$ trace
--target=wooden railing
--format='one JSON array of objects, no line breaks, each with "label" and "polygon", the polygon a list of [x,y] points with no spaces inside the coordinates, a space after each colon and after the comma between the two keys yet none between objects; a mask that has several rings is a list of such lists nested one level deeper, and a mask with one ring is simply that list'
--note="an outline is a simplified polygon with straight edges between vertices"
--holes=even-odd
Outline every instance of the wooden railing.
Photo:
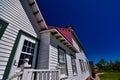
[{"label": "wooden railing", "polygon": [[60,74],[58,70],[46,70],[32,69],[25,69],[22,76],[21,80],[60,80],[59,75]]}]

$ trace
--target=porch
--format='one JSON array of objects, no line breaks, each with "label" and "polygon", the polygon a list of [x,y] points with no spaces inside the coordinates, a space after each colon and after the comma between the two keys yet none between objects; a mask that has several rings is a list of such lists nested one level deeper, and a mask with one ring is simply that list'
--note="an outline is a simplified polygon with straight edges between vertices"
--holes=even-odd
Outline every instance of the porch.
[{"label": "porch", "polygon": [[8,80],[60,80],[59,74],[60,74],[59,70],[52,70],[38,69],[24,69],[24,71],[22,72],[17,73],[7,79]]}]

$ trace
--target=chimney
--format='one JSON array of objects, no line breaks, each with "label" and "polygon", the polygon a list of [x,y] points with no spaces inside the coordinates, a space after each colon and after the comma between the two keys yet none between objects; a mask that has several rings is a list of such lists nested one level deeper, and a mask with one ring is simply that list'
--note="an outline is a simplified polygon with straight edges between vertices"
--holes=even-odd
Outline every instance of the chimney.
[{"label": "chimney", "polygon": [[67,28],[72,29],[72,25],[71,24],[67,24],[66,27]]}]

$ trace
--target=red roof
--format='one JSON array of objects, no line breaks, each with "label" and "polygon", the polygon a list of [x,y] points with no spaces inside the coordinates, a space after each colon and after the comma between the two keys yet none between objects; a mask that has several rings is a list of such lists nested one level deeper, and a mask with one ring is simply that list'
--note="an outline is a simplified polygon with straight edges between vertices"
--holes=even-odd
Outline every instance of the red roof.
[{"label": "red roof", "polygon": [[48,29],[56,29],[68,42],[72,45],[73,45],[72,40],[72,31],[74,31],[70,28],[62,28],[50,26],[48,26]]}]

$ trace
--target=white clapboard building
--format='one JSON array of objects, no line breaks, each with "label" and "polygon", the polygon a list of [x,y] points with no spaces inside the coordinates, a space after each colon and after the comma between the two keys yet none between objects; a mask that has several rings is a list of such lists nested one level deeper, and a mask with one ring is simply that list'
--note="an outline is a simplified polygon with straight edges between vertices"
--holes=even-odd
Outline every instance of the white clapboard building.
[{"label": "white clapboard building", "polygon": [[51,26],[47,26],[35,0],[0,0],[0,80],[91,80],[91,75],[87,57],[86,57],[84,53],[84,49],[79,40],[73,29],[69,27],[70,28],[60,28]]}]

